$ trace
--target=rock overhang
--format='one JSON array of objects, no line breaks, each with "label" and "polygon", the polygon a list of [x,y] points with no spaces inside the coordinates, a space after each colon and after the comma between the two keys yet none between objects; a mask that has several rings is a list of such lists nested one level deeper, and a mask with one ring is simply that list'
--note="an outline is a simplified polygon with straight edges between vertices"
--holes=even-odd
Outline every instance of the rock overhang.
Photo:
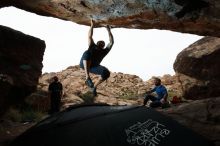
[{"label": "rock overhang", "polygon": [[117,28],[119,27],[135,29],[157,29],[170,30],[179,32],[195,34],[205,36],[213,36],[220,37],[220,1],[216,0],[211,0],[207,1],[203,0],[196,0],[192,2],[188,0],[141,0],[137,1],[129,0],[83,0],[21,0],[2,0],[0,3],[0,7],[8,6],[12,6],[32,12],[45,16],[49,16],[54,17],[84,25],[90,25],[90,19],[94,19],[96,22],[96,27],[104,26],[108,24],[112,26]]}]

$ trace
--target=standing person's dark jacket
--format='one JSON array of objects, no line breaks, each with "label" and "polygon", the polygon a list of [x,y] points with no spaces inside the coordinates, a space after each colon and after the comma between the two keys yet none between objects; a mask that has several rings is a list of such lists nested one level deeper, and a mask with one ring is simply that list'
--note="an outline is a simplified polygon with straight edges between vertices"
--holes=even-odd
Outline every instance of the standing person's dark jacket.
[{"label": "standing person's dark jacket", "polygon": [[53,81],[55,82],[53,82],[50,84],[48,89],[50,93],[49,95],[50,95],[51,106],[50,113],[52,113],[59,112],[60,110],[60,106],[61,102],[62,92],[63,88],[61,83],[59,82]]}]

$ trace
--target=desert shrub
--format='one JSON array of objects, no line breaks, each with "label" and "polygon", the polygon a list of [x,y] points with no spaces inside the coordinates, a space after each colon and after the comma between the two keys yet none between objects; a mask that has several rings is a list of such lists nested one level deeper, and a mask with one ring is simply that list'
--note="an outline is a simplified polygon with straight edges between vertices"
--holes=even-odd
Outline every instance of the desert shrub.
[{"label": "desert shrub", "polygon": [[22,114],[21,113],[18,109],[14,108],[10,107],[12,108],[8,108],[10,109],[5,113],[4,118],[4,119],[14,122],[20,122],[22,118]]},{"label": "desert shrub", "polygon": [[92,93],[93,92],[89,92],[88,90],[88,92],[80,94],[79,97],[83,99],[85,103],[94,103],[94,98],[95,98]]},{"label": "desert shrub", "polygon": [[42,117],[46,116],[44,115],[46,114],[40,111],[30,110],[26,110],[22,112],[21,115],[22,115],[21,118],[21,122],[39,122],[42,118]]},{"label": "desert shrub", "polygon": [[8,120],[14,122],[37,122],[41,120],[47,113],[40,111],[36,110],[30,106],[29,107],[26,103],[25,105],[21,105],[9,108],[9,110],[5,113],[4,118],[6,120]]}]

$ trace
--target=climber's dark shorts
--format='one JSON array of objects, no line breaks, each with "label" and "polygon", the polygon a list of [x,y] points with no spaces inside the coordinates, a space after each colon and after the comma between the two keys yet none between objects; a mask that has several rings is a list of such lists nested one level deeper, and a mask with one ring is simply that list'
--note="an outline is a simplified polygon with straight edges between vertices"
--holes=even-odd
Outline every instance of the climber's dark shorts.
[{"label": "climber's dark shorts", "polygon": [[[100,65],[98,66],[90,67],[89,72],[99,75],[101,75],[102,79],[105,80],[108,78],[109,78],[110,74],[110,71],[105,67]],[[84,69],[83,65],[80,65],[81,68]]]}]

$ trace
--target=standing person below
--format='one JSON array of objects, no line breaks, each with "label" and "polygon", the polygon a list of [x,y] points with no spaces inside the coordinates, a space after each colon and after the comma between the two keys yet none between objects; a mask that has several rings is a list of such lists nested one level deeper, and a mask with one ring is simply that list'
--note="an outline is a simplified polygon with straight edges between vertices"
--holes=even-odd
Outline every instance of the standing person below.
[{"label": "standing person below", "polygon": [[[150,107],[156,107],[163,106],[161,105],[167,102],[168,93],[167,90],[165,86],[161,85],[161,80],[158,78],[154,78],[154,82],[155,86],[154,89],[150,90],[151,91],[146,92],[146,97],[145,95],[143,106],[145,106],[149,99],[150,100],[153,102],[150,105]],[[157,96],[154,96],[150,94],[154,92],[156,92]]]},{"label": "standing person below", "polygon": [[[92,37],[93,35],[93,31],[94,23],[92,19],[91,21],[91,25],[88,36],[88,44],[89,48],[83,54],[80,61],[80,68],[84,69],[85,71],[86,78],[85,82],[92,90],[94,96],[98,95],[97,94],[96,90],[97,86],[107,79],[108,77],[109,79],[110,74],[109,70],[105,67],[101,65],[100,64],[103,59],[110,51],[113,45],[114,41],[113,36],[111,32],[110,26],[108,26],[106,27],[108,32],[109,38],[109,43],[105,49],[105,42],[101,40],[99,41],[95,44]],[[93,73],[101,76],[98,81],[94,84],[91,79],[89,73]]]},{"label": "standing person below", "polygon": [[54,82],[50,83],[48,90],[49,90],[49,93],[51,104],[50,114],[52,114],[60,111],[60,107],[61,101],[63,90],[62,84],[58,81],[58,77],[56,76],[53,77],[53,81]]}]

